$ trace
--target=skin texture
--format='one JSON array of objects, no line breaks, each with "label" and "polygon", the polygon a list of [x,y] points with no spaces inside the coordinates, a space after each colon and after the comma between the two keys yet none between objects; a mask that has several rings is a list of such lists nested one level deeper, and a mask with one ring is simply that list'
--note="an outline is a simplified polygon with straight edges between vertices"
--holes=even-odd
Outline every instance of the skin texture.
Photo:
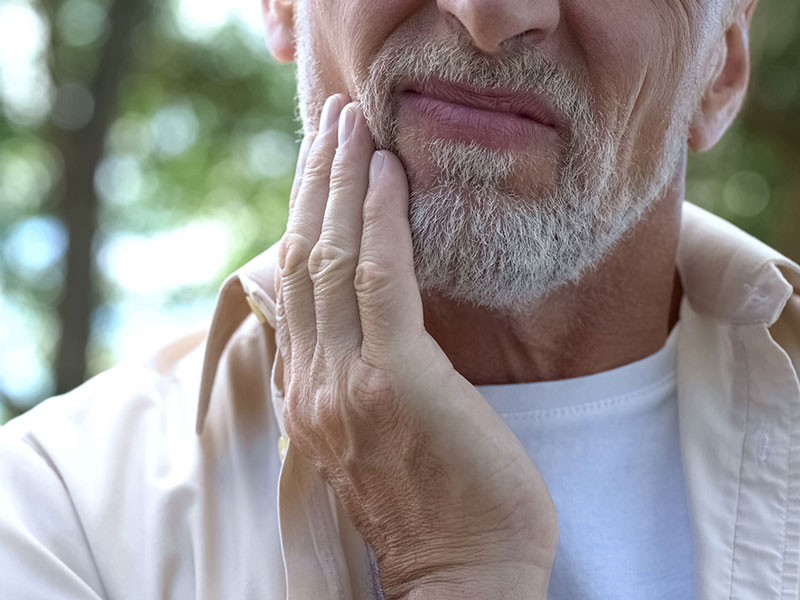
[{"label": "skin texture", "polygon": [[555,510],[543,479],[519,443],[471,384],[458,373],[424,327],[422,304],[414,273],[407,213],[408,191],[402,164],[391,153],[376,153],[359,106],[349,103],[337,127],[336,116],[346,97],[337,95],[328,104],[319,134],[304,147],[276,275],[278,333],[286,367],[285,422],[291,439],[310,459],[335,491],[353,522],[377,554],[386,598],[410,597],[442,588],[442,593],[480,593],[479,597],[522,597],[535,589],[537,597],[546,593],[557,537]]},{"label": "skin texture", "polygon": [[[676,320],[681,292],[675,266],[687,149],[706,150],[715,144],[740,109],[749,74],[747,35],[755,3],[739,3],[721,28],[725,4],[692,0],[563,0],[395,0],[391,2],[308,0],[297,7],[292,0],[264,0],[267,43],[277,60],[295,59],[297,11],[304,6],[317,63],[302,109],[307,133],[292,194],[289,220],[275,276],[279,334],[286,367],[286,422],[293,444],[314,462],[378,557],[386,598],[545,598],[557,537],[556,512],[540,474],[508,429],[483,400],[473,385],[534,381],[587,375],[632,362],[659,350]],[[337,123],[337,109],[356,96],[358,82],[383,44],[394,37],[462,35],[466,32],[475,47],[489,55],[501,51],[506,40],[523,39],[587,83],[597,115],[616,136],[620,172],[635,173],[659,161],[673,118],[685,118],[684,141],[669,181],[650,209],[595,269],[521,311],[511,313],[461,304],[417,287],[408,219],[409,186],[431,166],[417,143],[425,133],[408,121],[395,153],[375,153],[374,138],[357,103],[351,104]],[[518,151],[529,164],[547,159],[549,149],[532,146]],[[523,190],[531,177],[547,178],[548,168],[509,182]],[[339,94],[321,118],[322,103],[330,94]]]}]

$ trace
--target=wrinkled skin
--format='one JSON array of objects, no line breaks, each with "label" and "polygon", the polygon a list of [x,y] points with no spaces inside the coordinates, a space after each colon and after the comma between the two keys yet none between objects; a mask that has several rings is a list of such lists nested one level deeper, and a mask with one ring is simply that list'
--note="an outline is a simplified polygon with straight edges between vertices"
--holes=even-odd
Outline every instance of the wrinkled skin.
[{"label": "wrinkled skin", "polygon": [[[409,130],[398,146],[401,157],[382,151],[383,169],[369,176],[376,147],[357,104],[352,105],[354,127],[349,137],[338,144],[335,114],[327,121],[318,117],[324,98],[337,92],[341,106],[349,101],[373,54],[394,35],[447,35],[453,27],[464,28],[481,51],[496,52],[504,40],[521,35],[590,84],[598,116],[616,132],[621,159],[618,168],[633,172],[656,160],[672,115],[685,114],[687,144],[701,151],[714,145],[739,110],[748,79],[747,32],[755,2],[743,3],[725,32],[718,27],[723,3],[688,0],[542,0],[391,0],[306,0],[264,0],[268,46],[279,61],[295,58],[294,10],[305,7],[319,70],[310,81],[303,113],[307,133],[292,194],[289,224],[280,246],[280,267],[276,274],[278,330],[285,367],[287,430],[296,449],[310,459],[335,492],[358,529],[377,554],[386,598],[545,598],[557,542],[557,514],[541,475],[508,429],[472,385],[481,378],[517,381],[581,375],[636,360],[663,345],[669,320],[685,155],[653,213],[607,263],[569,292],[571,298],[593,297],[594,303],[553,301],[518,322],[443,304],[429,314],[447,314],[449,321],[423,320],[423,308],[430,309],[416,284],[407,209],[410,176],[426,167],[413,142],[426,132]],[[574,337],[592,351],[569,363],[558,354]],[[468,326],[480,342],[465,348],[454,334]],[[621,281],[636,281],[639,287],[624,294],[624,304],[613,299]],[[539,147],[525,150],[531,163],[548,155]],[[636,306],[655,307],[653,312],[630,315]],[[503,356],[503,364],[485,360],[486,356]],[[488,364],[493,373],[475,371]],[[631,323],[647,325],[632,331]]]},{"label": "wrinkled skin", "polygon": [[350,139],[337,147],[337,127],[316,136],[298,176],[289,225],[280,247],[280,268],[276,277],[279,336],[287,370],[286,427],[292,441],[310,458],[337,495],[378,558],[386,598],[398,598],[454,582],[473,593],[512,595],[546,590],[557,541],[556,513],[542,477],[512,433],[468,381],[458,374],[423,325],[422,305],[414,274],[407,214],[407,182],[401,163],[387,152],[381,175],[370,182],[369,172],[374,146],[357,104],[350,105],[354,126]]}]

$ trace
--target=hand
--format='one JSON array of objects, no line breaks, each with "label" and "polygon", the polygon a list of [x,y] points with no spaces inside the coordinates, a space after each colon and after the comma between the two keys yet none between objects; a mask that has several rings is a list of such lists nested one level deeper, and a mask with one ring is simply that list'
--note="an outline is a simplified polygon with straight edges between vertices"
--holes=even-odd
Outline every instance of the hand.
[{"label": "hand", "polygon": [[317,136],[304,141],[291,201],[289,223],[280,245],[276,287],[278,332],[285,365],[285,423],[293,445],[308,457],[337,495],[354,524],[376,554],[386,598],[545,598],[557,540],[556,511],[543,479],[513,434],[474,387],[454,370],[448,358],[424,328],[422,304],[414,272],[411,235],[408,220],[408,184],[402,164],[392,153],[376,151],[359,106],[348,104],[337,121],[339,109],[348,99],[340,94],[328,100]]}]

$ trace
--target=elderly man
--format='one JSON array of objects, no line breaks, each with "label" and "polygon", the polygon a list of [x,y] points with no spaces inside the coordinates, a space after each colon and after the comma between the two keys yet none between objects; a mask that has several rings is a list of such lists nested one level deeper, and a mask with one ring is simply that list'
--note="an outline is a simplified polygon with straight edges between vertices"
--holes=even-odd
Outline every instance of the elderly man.
[{"label": "elderly man", "polygon": [[305,132],[283,240],[230,277],[222,288],[211,329],[162,348],[145,364],[123,364],[7,425],[0,435],[0,587],[7,598],[574,599],[613,598],[798,599],[800,590],[800,267],[735,228],[683,202],[687,149],[706,150],[717,142],[741,106],[749,75],[748,31],[756,0],[613,0],[263,0],[268,44],[278,61],[297,60],[300,105]]}]

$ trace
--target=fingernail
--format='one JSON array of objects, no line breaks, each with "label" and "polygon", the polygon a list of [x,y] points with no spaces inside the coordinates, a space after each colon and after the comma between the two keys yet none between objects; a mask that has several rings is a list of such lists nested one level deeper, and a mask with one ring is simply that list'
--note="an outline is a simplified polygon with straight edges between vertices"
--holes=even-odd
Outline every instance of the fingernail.
[{"label": "fingernail", "polygon": [[354,128],[355,120],[355,111],[353,105],[349,105],[345,107],[339,120],[338,139],[338,144],[341,145],[347,141],[351,135]]},{"label": "fingernail", "polygon": [[327,100],[324,106],[321,118],[320,132],[325,133],[332,129],[338,122],[339,116],[341,109],[341,103],[338,97],[334,95]]},{"label": "fingernail", "polygon": [[371,159],[370,166],[370,180],[373,181],[377,180],[381,173],[385,162],[385,157],[383,153],[379,151],[374,153]]}]

